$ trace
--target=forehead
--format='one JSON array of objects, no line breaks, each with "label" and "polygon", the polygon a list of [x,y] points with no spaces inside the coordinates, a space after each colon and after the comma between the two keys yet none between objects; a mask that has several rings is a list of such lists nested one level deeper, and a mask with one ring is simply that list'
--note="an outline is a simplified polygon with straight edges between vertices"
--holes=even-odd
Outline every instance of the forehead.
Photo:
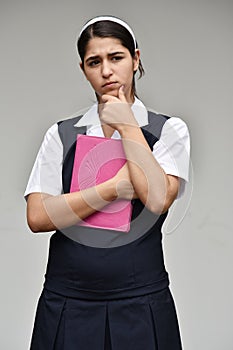
[{"label": "forehead", "polygon": [[86,50],[85,57],[94,55],[99,55],[112,52],[119,51],[120,51],[124,52],[128,50],[122,45],[120,40],[116,38],[109,37],[105,38],[97,37],[93,37],[95,38],[90,39],[87,45]]}]

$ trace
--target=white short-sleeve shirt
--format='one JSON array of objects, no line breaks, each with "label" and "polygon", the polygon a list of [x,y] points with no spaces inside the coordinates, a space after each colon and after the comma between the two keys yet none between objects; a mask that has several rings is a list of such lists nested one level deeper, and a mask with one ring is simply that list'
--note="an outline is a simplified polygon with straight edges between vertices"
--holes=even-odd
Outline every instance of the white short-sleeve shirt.
[{"label": "white short-sleeve shirt", "polygon": [[[184,192],[185,184],[188,180],[189,176],[190,141],[189,132],[186,123],[181,119],[177,117],[171,117],[164,123],[160,138],[155,144],[153,148],[153,154],[156,160],[167,174],[178,176],[181,180],[181,184],[179,196]],[[58,124],[54,124],[48,130],[45,135],[34,164],[29,179],[24,195],[27,197],[30,193],[37,192],[47,193],[53,195],[58,195],[62,193],[62,174],[63,152],[63,146],[58,131]],[[97,136],[104,137],[97,110],[97,102],[83,115],[75,126],[86,126],[86,134],[92,136]],[[141,101],[136,98],[131,108],[138,123],[141,127],[148,124],[148,114],[147,110]],[[120,138],[118,131],[115,131],[111,138]]]}]

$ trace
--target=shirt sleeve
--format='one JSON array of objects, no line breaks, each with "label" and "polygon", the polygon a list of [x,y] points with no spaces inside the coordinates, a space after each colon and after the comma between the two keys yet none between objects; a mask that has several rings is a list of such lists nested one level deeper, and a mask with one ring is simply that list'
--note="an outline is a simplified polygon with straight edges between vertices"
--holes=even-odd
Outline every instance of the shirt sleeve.
[{"label": "shirt sleeve", "polygon": [[177,196],[180,197],[184,192],[185,186],[189,179],[189,173],[190,151],[190,137],[187,125],[183,120],[177,117],[170,117],[165,123],[162,130],[160,139],[155,144],[153,148],[153,153],[156,159],[167,175],[168,174],[177,176],[181,179],[179,195]]},{"label": "shirt sleeve", "polygon": [[25,199],[31,193],[36,192],[47,193],[53,195],[58,195],[62,193],[62,170],[63,152],[63,148],[58,131],[58,125],[54,123],[48,130],[45,135],[34,164],[29,179],[24,195]]}]

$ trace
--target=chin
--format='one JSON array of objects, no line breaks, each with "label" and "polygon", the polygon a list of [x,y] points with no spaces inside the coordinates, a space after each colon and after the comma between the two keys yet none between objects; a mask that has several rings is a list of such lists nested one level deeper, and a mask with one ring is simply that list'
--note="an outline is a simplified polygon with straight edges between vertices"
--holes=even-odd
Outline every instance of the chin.
[{"label": "chin", "polygon": [[116,89],[112,90],[114,89],[110,90],[110,89],[106,91],[102,94],[104,95],[108,95],[116,97],[118,97],[118,89]]},{"label": "chin", "polygon": [[118,94],[118,90],[111,90],[108,92],[106,93],[112,96],[116,96],[117,98]]}]

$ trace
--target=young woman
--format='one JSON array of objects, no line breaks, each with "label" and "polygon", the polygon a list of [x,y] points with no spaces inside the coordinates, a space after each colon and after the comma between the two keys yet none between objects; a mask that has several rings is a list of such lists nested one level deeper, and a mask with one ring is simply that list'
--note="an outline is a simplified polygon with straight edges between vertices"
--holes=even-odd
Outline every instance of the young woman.
[{"label": "young woman", "polygon": [[[32,171],[25,194],[27,201],[27,218],[29,226],[33,232],[43,232],[56,231],[51,237],[48,263],[43,290],[38,305],[31,344],[31,350],[91,350],[143,350],[181,350],[181,341],[174,303],[169,288],[169,281],[163,260],[161,227],[174,200],[181,196],[188,178],[189,156],[189,136],[186,124],[179,118],[166,116],[149,112],[137,97],[135,87],[135,75],[137,71],[142,75],[143,71],[136,39],[132,30],[125,22],[115,17],[104,16],[94,18],[84,25],[78,39],[78,50],[81,60],[80,66],[96,95],[97,101],[84,115],[58,122],[47,131]],[[77,134],[121,139],[127,162],[114,176],[100,184],[80,191],[70,193],[70,187]],[[132,202],[132,214],[129,232],[79,226],[81,221],[118,199],[124,199]]]}]

